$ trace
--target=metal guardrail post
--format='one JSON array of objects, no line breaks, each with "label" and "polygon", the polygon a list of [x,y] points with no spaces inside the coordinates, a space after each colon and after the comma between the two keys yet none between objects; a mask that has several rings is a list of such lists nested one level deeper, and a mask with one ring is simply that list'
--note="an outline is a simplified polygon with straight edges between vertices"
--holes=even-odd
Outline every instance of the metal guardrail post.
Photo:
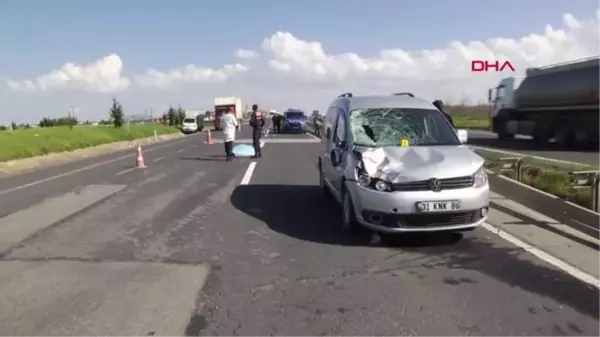
[{"label": "metal guardrail post", "polygon": [[522,172],[521,168],[522,166],[522,161],[525,157],[507,157],[505,158],[499,158],[499,161],[503,162],[507,162],[502,165],[500,171],[505,171],[503,172],[510,171],[514,171],[515,173],[515,180],[521,182]]},{"label": "metal guardrail post", "polygon": [[600,190],[600,173],[597,172],[595,175],[592,187],[593,208],[594,212],[598,212],[600,208],[600,194],[599,196]]},{"label": "metal guardrail post", "polygon": [[598,213],[600,206],[599,208],[600,195],[599,197],[600,189],[600,171],[575,171],[569,173],[572,179],[572,184],[574,189],[591,189],[592,199],[592,210]]}]

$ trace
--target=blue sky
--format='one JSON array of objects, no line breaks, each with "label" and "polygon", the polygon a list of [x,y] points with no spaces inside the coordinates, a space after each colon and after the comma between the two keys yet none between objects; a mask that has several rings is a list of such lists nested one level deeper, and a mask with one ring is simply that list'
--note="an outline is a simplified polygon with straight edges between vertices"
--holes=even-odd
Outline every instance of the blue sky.
[{"label": "blue sky", "polygon": [[[142,73],[151,68],[166,70],[192,64],[214,68],[238,62],[233,54],[240,48],[260,51],[261,42],[278,31],[290,32],[300,39],[321,42],[328,54],[356,53],[365,58],[376,57],[381,49],[400,48],[406,51],[443,48],[453,41],[483,41],[497,37],[517,39],[533,32],[543,33],[545,24],[561,27],[564,13],[571,13],[577,18],[592,20],[598,7],[598,1],[532,0],[477,1],[471,0],[442,1],[376,0],[367,1],[349,0],[327,0],[281,1],[267,0],[239,1],[223,0],[219,1],[185,0],[164,1],[152,0],[103,1],[67,0],[1,0],[0,5],[0,78],[33,79],[69,62],[85,64],[115,52],[123,61],[126,75]],[[51,93],[21,95],[0,86],[0,123],[26,116],[30,119],[40,117],[41,112],[29,111],[17,114],[8,112],[25,104],[27,110],[52,109],[59,110],[74,100],[94,118],[101,109],[91,107],[99,101],[90,96],[89,103],[70,98],[64,91],[50,99]],[[140,110],[143,92],[129,93],[124,97]],[[210,97],[206,97],[201,105],[209,105]],[[162,102],[153,101],[159,110]]]}]

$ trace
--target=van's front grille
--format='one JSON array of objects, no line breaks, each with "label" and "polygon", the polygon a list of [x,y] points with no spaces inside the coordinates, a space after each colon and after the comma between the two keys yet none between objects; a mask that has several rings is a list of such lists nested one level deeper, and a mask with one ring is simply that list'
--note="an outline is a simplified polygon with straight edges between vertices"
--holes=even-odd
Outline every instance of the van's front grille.
[{"label": "van's front grille", "polygon": [[[474,182],[474,176],[464,176],[462,177],[440,179],[437,180],[441,183],[441,190],[457,189],[466,188],[473,186]],[[420,181],[416,181],[404,183],[400,183],[392,184],[393,191],[424,191],[431,190],[428,184],[428,180],[422,180]]]},{"label": "van's front grille", "polygon": [[480,219],[479,212],[477,211],[469,211],[465,212],[442,213],[432,214],[414,214],[396,215],[395,218],[399,227],[432,227],[453,226],[470,224],[474,223]]}]

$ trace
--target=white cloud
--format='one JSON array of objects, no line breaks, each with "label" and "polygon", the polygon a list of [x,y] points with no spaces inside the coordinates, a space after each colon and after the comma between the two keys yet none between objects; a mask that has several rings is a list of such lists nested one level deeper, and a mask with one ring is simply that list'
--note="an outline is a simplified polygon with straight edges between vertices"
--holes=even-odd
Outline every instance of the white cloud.
[{"label": "white cloud", "polygon": [[542,33],[528,35],[516,40],[507,38],[494,38],[487,41],[451,42],[447,47],[433,50],[407,51],[400,48],[385,49],[380,51],[377,57],[369,58],[350,52],[336,55],[328,54],[322,44],[316,41],[308,41],[300,39],[289,32],[277,32],[263,41],[262,48],[270,55],[269,66],[275,71],[301,81],[318,82],[335,82],[342,84],[361,83],[363,88],[371,88],[379,86],[395,86],[397,90],[418,92],[448,98],[470,97],[474,99],[482,98],[489,87],[494,85],[501,77],[509,76],[507,72],[487,73],[471,73],[471,61],[479,59],[486,60],[510,61],[519,73],[523,73],[526,67],[543,65],[596,55],[599,51],[599,22],[600,12],[597,12],[596,20],[582,21],[575,18],[570,14],[565,14],[563,20],[565,29],[555,29],[548,24]]},{"label": "white cloud", "polygon": [[129,80],[123,76],[123,63],[120,57],[115,54],[111,54],[94,62],[84,65],[78,65],[74,63],[67,63],[58,69],[52,71],[33,80],[7,80],[7,84],[11,89],[16,90],[34,91],[38,90],[42,91],[66,89],[81,89],[93,92],[99,92],[103,93],[120,91],[128,88],[130,84]]},{"label": "white cloud", "polygon": [[[509,72],[497,73],[471,73],[470,68],[472,59],[509,60],[517,70],[516,75],[522,74],[527,66],[545,65],[599,54],[600,10],[592,20],[582,20],[565,13],[561,27],[540,26],[539,31],[516,39],[498,37],[483,41],[453,41],[444,46],[423,50],[408,50],[393,46],[396,41],[390,41],[390,47],[368,57],[351,51],[338,54],[328,53],[326,47],[318,41],[307,41],[289,32],[277,32],[263,41],[260,59],[214,68],[191,65],[161,70],[151,69],[134,77],[133,86],[124,74],[123,63],[119,56],[113,54],[87,65],[66,64],[59,69],[34,79],[6,80],[7,87],[13,90],[30,91],[48,91],[52,89],[78,89],[93,92],[112,92],[132,88],[120,96],[130,110],[143,111],[151,104],[157,110],[173,101],[209,109],[214,95],[238,95],[261,105],[281,109],[289,108],[324,109],[338,93],[350,91],[356,93],[385,93],[410,91],[429,99],[438,98],[451,103],[465,99],[473,104],[486,99],[488,88],[496,85],[500,78],[513,75]],[[0,90],[0,111],[18,111],[24,106],[34,114],[47,114],[62,111],[71,104],[76,104],[91,115],[97,114],[101,118],[105,117],[104,97],[90,94],[46,95],[35,100],[9,96]],[[151,97],[138,91],[136,87],[151,87],[160,89],[179,88],[175,91],[156,92]],[[252,54],[249,50],[240,49],[236,54],[241,59]],[[192,87],[193,83],[211,83],[200,90]],[[260,36],[256,41],[259,48]]]},{"label": "white cloud", "polygon": [[238,75],[247,72],[249,68],[241,64],[236,64],[232,65],[226,65],[222,68],[216,69],[200,67],[195,65],[189,65],[181,68],[173,69],[163,72],[153,69],[148,70],[145,74],[136,77],[137,83],[142,86],[147,87],[151,87],[161,89],[167,89],[175,87],[182,84],[204,82],[223,82]]},{"label": "white cloud", "polygon": [[259,56],[258,53],[252,50],[243,49],[239,49],[238,51],[237,49],[236,56],[237,58],[246,59],[253,59],[258,57]]}]

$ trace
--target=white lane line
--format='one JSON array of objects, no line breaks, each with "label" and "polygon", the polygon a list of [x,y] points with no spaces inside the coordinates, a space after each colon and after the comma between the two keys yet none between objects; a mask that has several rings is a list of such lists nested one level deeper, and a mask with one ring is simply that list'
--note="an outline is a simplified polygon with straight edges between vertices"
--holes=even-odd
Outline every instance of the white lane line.
[{"label": "white lane line", "polygon": [[164,157],[159,157],[153,160],[155,161],[152,162],[156,163],[166,158]]},{"label": "white lane line", "polygon": [[[66,172],[53,176],[22,185],[0,191],[0,196],[6,194],[37,185],[60,178],[68,176],[77,173],[118,161],[127,158],[131,158],[133,154],[127,154],[112,159],[97,163],[86,166],[78,169]],[[178,144],[188,139],[185,136],[183,139],[172,142],[144,150],[145,153],[149,152],[176,144]]]},{"label": "white lane line", "polygon": [[131,168],[129,168],[121,171],[115,174],[117,176],[119,176],[125,174],[134,170],[135,170],[135,167]]},{"label": "white lane line", "polygon": [[181,150],[176,151],[176,153],[181,153],[185,150],[183,149],[179,149]]},{"label": "white lane line", "polygon": [[240,183],[240,185],[248,185],[250,181],[254,171],[257,163],[255,162],[251,162],[248,167]]},{"label": "white lane line", "polygon": [[600,280],[573,266],[557,258],[546,252],[527,243],[499,228],[488,223],[484,223],[481,227],[499,236],[505,240],[533,255],[545,262],[580,280],[597,288],[600,288]]}]

